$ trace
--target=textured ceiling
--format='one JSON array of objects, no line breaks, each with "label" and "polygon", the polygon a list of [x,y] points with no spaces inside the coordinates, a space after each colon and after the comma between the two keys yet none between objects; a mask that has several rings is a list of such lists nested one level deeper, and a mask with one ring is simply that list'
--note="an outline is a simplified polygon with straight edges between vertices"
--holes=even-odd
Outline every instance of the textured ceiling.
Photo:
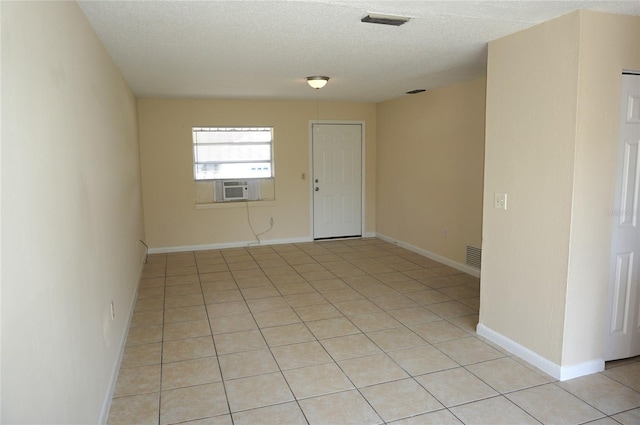
[{"label": "textured ceiling", "polygon": [[[198,97],[272,99],[310,99],[375,102],[396,98],[413,89],[431,89],[456,82],[479,78],[485,75],[487,42],[581,8],[620,14],[640,15],[640,1],[342,1],[338,0],[236,1],[79,1],[80,6],[136,95],[140,97]],[[410,22],[398,27],[360,23],[361,18],[371,13],[411,17]],[[318,93],[306,85],[305,76],[320,74],[331,77],[329,84]]]}]

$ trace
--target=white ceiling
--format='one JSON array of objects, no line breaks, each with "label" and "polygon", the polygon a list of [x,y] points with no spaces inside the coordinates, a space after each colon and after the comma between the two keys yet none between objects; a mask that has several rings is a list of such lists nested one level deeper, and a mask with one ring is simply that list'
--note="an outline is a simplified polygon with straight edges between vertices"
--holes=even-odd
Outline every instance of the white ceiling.
[{"label": "white ceiling", "polygon": [[[640,15],[640,1],[429,1],[273,0],[199,1],[79,1],[80,6],[136,95],[140,97],[198,97],[272,99],[310,99],[377,102],[399,97],[414,89],[431,89],[452,83],[479,78],[485,75],[487,42],[581,8],[620,14]],[[410,22],[398,27],[360,23],[361,18],[371,13],[411,17]],[[305,76],[320,74],[331,77],[329,84],[318,92],[307,86]]]}]

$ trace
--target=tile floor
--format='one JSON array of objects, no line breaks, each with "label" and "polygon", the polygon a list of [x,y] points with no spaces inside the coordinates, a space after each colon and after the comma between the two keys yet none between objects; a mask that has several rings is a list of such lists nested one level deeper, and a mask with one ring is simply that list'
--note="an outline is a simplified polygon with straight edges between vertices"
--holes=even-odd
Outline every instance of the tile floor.
[{"label": "tile floor", "polygon": [[475,334],[479,302],[479,279],[378,239],[349,240],[152,255],[145,266],[109,417],[109,424],[317,424],[530,424],[640,424],[640,357],[608,365],[605,372],[560,383]]}]

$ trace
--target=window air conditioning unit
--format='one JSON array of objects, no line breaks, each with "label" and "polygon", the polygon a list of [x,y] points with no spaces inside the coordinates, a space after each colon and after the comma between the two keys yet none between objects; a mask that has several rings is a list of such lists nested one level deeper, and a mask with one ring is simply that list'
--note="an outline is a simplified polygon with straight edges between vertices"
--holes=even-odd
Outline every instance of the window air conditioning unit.
[{"label": "window air conditioning unit", "polygon": [[249,192],[248,185],[246,181],[229,181],[223,183],[223,199],[226,201],[240,200],[244,200],[248,199]]}]

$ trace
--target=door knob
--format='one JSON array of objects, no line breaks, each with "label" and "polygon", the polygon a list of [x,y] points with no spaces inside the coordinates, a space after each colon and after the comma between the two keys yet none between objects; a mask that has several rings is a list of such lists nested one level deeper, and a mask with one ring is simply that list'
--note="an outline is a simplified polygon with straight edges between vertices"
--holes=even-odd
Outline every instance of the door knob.
[{"label": "door knob", "polygon": [[318,183],[319,182],[318,179],[315,179],[315,183]]},{"label": "door knob", "polygon": [[315,187],[315,191],[319,191],[319,187]]}]

